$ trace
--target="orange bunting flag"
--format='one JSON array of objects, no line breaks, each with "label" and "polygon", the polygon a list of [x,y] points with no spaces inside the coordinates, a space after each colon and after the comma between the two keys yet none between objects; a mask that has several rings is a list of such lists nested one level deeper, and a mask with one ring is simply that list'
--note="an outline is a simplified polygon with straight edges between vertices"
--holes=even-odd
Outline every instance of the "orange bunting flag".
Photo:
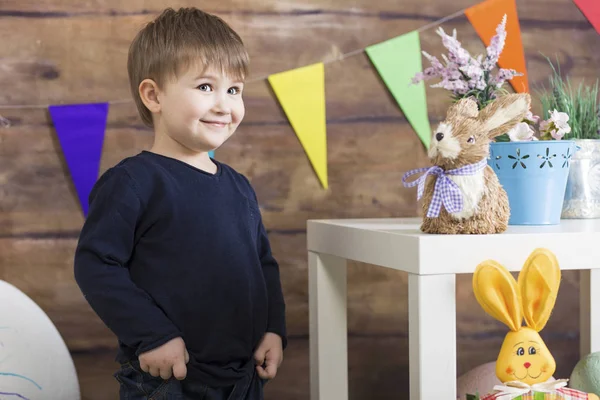
[{"label": "orange bunting flag", "polygon": [[466,10],[465,14],[479,36],[486,46],[490,45],[491,38],[495,35],[496,26],[501,22],[505,14],[507,18],[506,25],[506,40],[504,48],[498,61],[498,65],[502,68],[515,70],[524,75],[514,77],[509,81],[514,90],[518,93],[530,92],[529,91],[525,58],[521,38],[520,28],[515,0],[487,0]]}]

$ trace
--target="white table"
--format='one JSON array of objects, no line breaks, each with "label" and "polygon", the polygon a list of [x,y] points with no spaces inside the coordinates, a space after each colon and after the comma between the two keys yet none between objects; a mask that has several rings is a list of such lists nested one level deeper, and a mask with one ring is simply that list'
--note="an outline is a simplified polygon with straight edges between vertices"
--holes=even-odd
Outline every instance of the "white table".
[{"label": "white table", "polygon": [[512,271],[519,271],[529,254],[537,247],[545,247],[554,252],[559,261],[561,270],[581,269],[580,304],[580,351],[582,355],[600,350],[600,269],[600,220],[563,220],[560,225],[540,227],[512,226],[504,233],[495,235],[436,235],[424,234],[419,231],[420,219],[405,219],[309,220],[307,226],[307,237],[309,264],[310,362],[311,400],[348,400],[346,286],[346,260],[354,260],[408,272],[410,400],[456,400],[456,315],[455,274],[473,273],[479,262],[493,258]]}]

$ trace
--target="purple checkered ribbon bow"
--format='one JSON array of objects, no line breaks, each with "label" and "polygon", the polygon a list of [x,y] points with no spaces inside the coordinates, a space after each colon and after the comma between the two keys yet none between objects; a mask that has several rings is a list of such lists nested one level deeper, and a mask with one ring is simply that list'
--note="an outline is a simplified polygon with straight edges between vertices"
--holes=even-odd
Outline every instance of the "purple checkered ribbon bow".
[{"label": "purple checkered ribbon bow", "polygon": [[[402,181],[405,187],[413,187],[418,184],[418,201],[422,197],[424,190],[424,186],[427,175],[436,175],[437,179],[434,188],[433,197],[427,213],[427,217],[438,217],[443,204],[448,213],[455,213],[461,211],[463,206],[463,201],[460,189],[456,183],[450,179],[449,175],[473,175],[485,168],[488,159],[484,159],[475,164],[471,164],[455,169],[446,171],[437,166],[412,170],[408,172],[403,176]],[[406,178],[422,172],[426,172],[421,177],[412,182],[406,182]]]}]

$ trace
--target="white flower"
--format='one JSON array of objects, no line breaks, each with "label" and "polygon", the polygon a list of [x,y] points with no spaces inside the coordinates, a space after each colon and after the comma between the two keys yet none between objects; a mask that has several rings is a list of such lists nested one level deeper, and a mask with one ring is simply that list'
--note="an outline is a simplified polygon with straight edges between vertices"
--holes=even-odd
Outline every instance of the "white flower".
[{"label": "white flower", "polygon": [[569,117],[567,113],[556,111],[558,110],[553,110],[550,114],[550,119],[554,124],[555,129],[559,132],[556,133],[561,137],[565,134],[571,132],[571,129],[568,123]]},{"label": "white flower", "polygon": [[535,140],[534,132],[530,125],[525,122],[520,122],[513,128],[507,133],[511,141],[515,142],[518,141],[528,141]]},{"label": "white flower", "polygon": [[560,140],[566,134],[571,132],[571,128],[568,123],[569,117],[566,113],[554,110],[550,112],[550,117],[548,120],[540,122],[540,131],[545,134],[549,134],[556,140]]},{"label": "white flower", "polygon": [[531,111],[528,111],[527,115],[525,116],[525,120],[529,121],[532,124],[537,124],[540,118],[532,113]]}]

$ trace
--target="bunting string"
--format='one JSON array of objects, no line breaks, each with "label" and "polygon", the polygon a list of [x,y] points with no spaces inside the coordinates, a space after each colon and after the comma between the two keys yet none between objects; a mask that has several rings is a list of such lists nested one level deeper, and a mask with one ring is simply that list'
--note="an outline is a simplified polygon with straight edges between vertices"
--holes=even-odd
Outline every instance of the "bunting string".
[{"label": "bunting string", "polygon": [[[249,79],[246,84],[267,80],[298,139],[322,187],[328,190],[327,155],[327,134],[324,66],[365,53],[424,147],[428,148],[431,135],[425,85],[423,81],[411,85],[416,74],[423,72],[420,33],[443,23],[464,15],[484,44],[489,47],[499,21],[507,22],[505,28],[506,39],[498,63],[501,68],[519,71],[523,76],[513,78],[510,82],[516,92],[528,92],[527,72],[516,5],[515,0],[483,0],[476,4],[425,24],[414,30],[378,43],[344,53],[326,56],[322,61],[280,72]],[[80,201],[83,214],[87,213],[86,199],[98,175],[109,106],[134,103],[132,97],[93,103],[58,105],[60,104],[0,104],[0,110],[48,109],[66,162]],[[600,8],[598,0],[573,0],[596,30],[600,25]],[[10,121],[0,115],[0,128],[10,127]]]},{"label": "bunting string", "polygon": [[600,34],[600,2],[597,0],[573,0],[582,13],[588,20],[594,28],[596,32]]},{"label": "bunting string", "polygon": [[[422,32],[433,27],[460,16],[463,15],[468,8],[466,8],[447,16],[431,22],[415,30],[417,32]],[[359,48],[332,58],[319,61],[324,65],[326,65],[334,62],[338,62],[357,55],[364,53],[366,48]],[[19,109],[43,109],[56,104],[19,104],[15,105],[5,104],[0,104],[0,109],[12,110]],[[129,98],[125,99],[120,99],[105,101],[110,105],[131,103],[134,99]],[[247,84],[267,80],[273,73],[251,79],[245,82]]]}]

